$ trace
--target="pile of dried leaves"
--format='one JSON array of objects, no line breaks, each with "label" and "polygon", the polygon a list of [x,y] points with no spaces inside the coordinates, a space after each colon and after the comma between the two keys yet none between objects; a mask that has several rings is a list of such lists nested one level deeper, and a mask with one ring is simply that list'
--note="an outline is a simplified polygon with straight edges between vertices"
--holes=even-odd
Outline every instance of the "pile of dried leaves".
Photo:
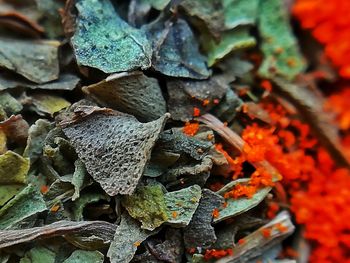
[{"label": "pile of dried leaves", "polygon": [[[334,116],[323,108],[327,100],[317,84],[327,85],[337,79],[337,74],[322,56],[322,48],[296,25],[293,29],[290,17],[292,1],[270,0],[37,0],[0,0],[0,262],[66,263],[189,262],[308,262],[310,250],[346,246],[349,242],[327,244],[334,236],[333,223],[326,228],[314,228],[311,218],[319,213],[321,220],[329,221],[311,201],[323,202],[322,196],[339,188],[315,191],[328,183],[325,175],[333,174],[330,180],[341,180],[350,186],[349,165]],[[337,199],[337,205],[350,201],[348,191]],[[327,214],[336,213],[330,208],[336,201],[327,199]],[[341,221],[336,233],[350,231]],[[320,260],[311,252],[314,262],[327,262],[328,254]],[[318,184],[317,176],[324,178]]]}]

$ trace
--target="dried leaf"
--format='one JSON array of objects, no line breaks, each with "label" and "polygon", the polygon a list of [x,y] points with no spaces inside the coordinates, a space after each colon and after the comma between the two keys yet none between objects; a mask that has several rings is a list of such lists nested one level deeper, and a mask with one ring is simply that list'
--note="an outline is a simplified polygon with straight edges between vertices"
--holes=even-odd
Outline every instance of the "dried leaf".
[{"label": "dried leaf", "polygon": [[211,226],[213,210],[219,208],[223,204],[224,200],[221,196],[207,189],[202,189],[202,196],[199,205],[188,226],[184,230],[184,238],[185,246],[187,249],[195,247],[200,247],[204,249],[209,248],[215,243],[216,239],[214,228]]},{"label": "dried leaf", "polygon": [[[31,216],[35,215],[46,210],[46,205],[39,191],[32,185],[29,185],[19,193],[4,206],[0,210],[0,229],[11,229],[20,227],[20,222]],[[1,241],[5,241],[0,238]]]},{"label": "dried leaf", "polygon": [[[131,194],[137,186],[138,182],[141,177],[146,164],[150,157],[151,151],[157,138],[163,127],[166,120],[169,116],[167,114],[157,120],[147,123],[140,123],[133,116],[95,107],[87,107],[80,111],[76,110],[74,118],[61,122],[65,134],[69,139],[76,150],[79,157],[84,163],[88,171],[91,175],[102,187],[109,195],[124,194]],[[75,118],[78,122],[70,124]],[[85,113],[86,117],[82,117]]]},{"label": "dried leaf", "polygon": [[101,252],[97,251],[88,251],[80,250],[76,250],[62,263],[83,263],[81,262],[88,263],[103,263],[104,261],[104,256]]},{"label": "dried leaf", "polygon": [[88,94],[100,104],[103,106],[109,107],[119,111],[131,114],[143,121],[153,121],[166,113],[166,104],[157,80],[146,76],[141,72],[133,72],[131,73],[123,73],[110,76],[107,79],[95,84],[83,88],[83,91]]},{"label": "dried leaf", "polygon": [[8,115],[16,114],[17,113],[21,111],[23,107],[17,100],[8,93],[6,92],[0,92],[0,105],[6,113]]},{"label": "dried leaf", "polygon": [[30,249],[28,252],[25,253],[24,257],[20,259],[19,263],[54,263],[55,261],[55,253],[47,248],[40,246]]},{"label": "dried leaf", "polygon": [[21,115],[12,115],[11,117],[1,122],[0,123],[0,130],[4,131],[6,135],[8,141],[15,142],[19,144],[20,145],[25,145],[26,141],[27,141],[28,135],[29,126],[27,122],[23,119]]},{"label": "dried leaf", "polygon": [[142,223],[141,228],[149,230],[154,230],[162,224],[167,221],[168,217],[164,194],[164,188],[159,184],[153,184],[155,185],[139,186],[136,190],[132,195],[123,197],[122,202],[123,205],[129,213],[131,217],[135,218]]},{"label": "dried leaf", "polygon": [[78,64],[99,69],[107,73],[111,73],[131,70],[140,68],[145,69],[151,66],[151,59],[152,51],[151,46],[144,32],[141,30],[131,27],[118,16],[112,4],[109,0],[102,1],[86,0],[79,0],[76,4],[79,14],[77,18],[77,28],[72,40],[72,44],[74,49]]},{"label": "dried leaf", "polygon": [[262,38],[262,46],[261,48],[264,54],[264,59],[259,71],[260,75],[266,78],[270,78],[276,76],[284,77],[290,80],[295,78],[295,76],[304,71],[306,65],[298,46],[297,41],[293,35],[289,20],[289,18],[281,0],[268,0],[266,1],[260,1],[259,8],[259,21],[258,26],[259,32]]},{"label": "dried leaf", "polygon": [[54,113],[58,112],[63,109],[71,105],[68,101],[63,98],[58,96],[41,93],[42,94],[34,94],[30,96],[31,100],[32,105],[33,104],[34,108],[39,115],[43,115],[48,114],[52,116],[53,116]]},{"label": "dried leaf", "polygon": [[141,229],[139,223],[135,220],[130,217],[126,212],[122,216],[120,225],[117,228],[114,238],[108,251],[107,255],[110,259],[111,263],[127,263],[131,261],[136,251],[139,244],[140,244],[150,236],[155,234],[158,232],[157,230],[151,231]]},{"label": "dried leaf", "polygon": [[12,198],[19,192],[23,189],[23,185],[19,184],[7,184],[5,185],[0,185],[0,206],[2,206]]},{"label": "dried leaf", "polygon": [[0,156],[0,184],[24,184],[26,180],[26,176],[29,170],[29,160],[12,151],[7,151],[7,152],[1,155]]},{"label": "dried leaf", "polygon": [[183,77],[197,79],[205,79],[209,77],[210,73],[206,66],[205,59],[199,52],[198,45],[190,28],[186,21],[179,18],[174,21],[166,21],[161,16],[158,20],[144,27],[147,32],[149,39],[153,40],[153,47],[154,51],[152,59],[152,66],[155,70],[160,72],[165,75],[175,77]]},{"label": "dried leaf", "polygon": [[45,83],[57,79],[59,74],[58,55],[58,50],[59,42],[55,41],[38,41],[20,40],[1,38],[0,41],[0,66],[4,67],[15,72],[36,83]]},{"label": "dried leaf", "polygon": [[257,17],[258,11],[259,0],[253,0],[249,1],[243,0],[223,0],[223,4],[225,21],[225,29],[232,29],[238,26],[247,25],[254,25]]},{"label": "dried leaf", "polygon": [[110,223],[102,221],[84,221],[80,222],[66,221],[59,221],[52,224],[39,227],[35,227],[26,229],[14,230],[0,230],[0,248],[10,247],[14,245],[28,242],[39,239],[43,239],[56,237],[63,236],[65,237],[73,234],[87,236],[95,236],[96,241],[98,237],[101,241],[102,239],[107,244],[112,240],[115,232],[116,226]]},{"label": "dried leaf", "polygon": [[80,196],[80,192],[84,186],[89,180],[86,169],[84,164],[81,160],[77,159],[74,163],[75,169],[72,178],[71,183],[74,187],[74,193],[72,197],[72,200],[75,201]]}]

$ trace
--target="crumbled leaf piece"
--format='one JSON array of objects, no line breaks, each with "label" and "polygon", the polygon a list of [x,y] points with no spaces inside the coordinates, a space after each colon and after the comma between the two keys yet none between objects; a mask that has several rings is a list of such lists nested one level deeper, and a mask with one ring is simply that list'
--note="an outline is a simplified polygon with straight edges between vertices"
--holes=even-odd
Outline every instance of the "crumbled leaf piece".
[{"label": "crumbled leaf piece", "polygon": [[160,243],[155,239],[149,240],[147,243],[147,247],[152,255],[154,255],[156,259],[163,261],[161,262],[165,262],[182,263],[182,256],[184,249],[182,238],[181,231],[182,230],[169,228],[165,234],[165,241]]},{"label": "crumbled leaf piece", "polygon": [[103,106],[109,107],[119,111],[131,114],[143,121],[151,121],[156,119],[166,113],[166,104],[157,80],[146,76],[141,72],[135,72],[131,73],[123,73],[110,76],[107,79],[95,84],[83,88],[83,91],[88,94]]},{"label": "crumbled leaf piece", "polygon": [[7,92],[0,92],[0,105],[6,113],[8,115],[16,114],[16,113],[20,112],[23,108],[23,107],[19,101],[18,101]]},{"label": "crumbled leaf piece", "polygon": [[189,26],[185,20],[179,18],[174,21],[165,21],[161,16],[158,20],[144,27],[147,32],[149,39],[153,39],[153,47],[154,51],[152,59],[152,66],[155,70],[160,72],[165,75],[175,77],[183,77],[197,79],[205,79],[209,77],[210,72],[207,68],[204,57],[200,54],[197,42]]},{"label": "crumbled leaf piece", "polygon": [[110,259],[111,263],[127,263],[131,261],[136,251],[139,244],[140,244],[150,236],[155,234],[158,232],[157,230],[151,231],[141,229],[139,223],[128,215],[127,213],[123,213],[121,218],[121,222],[116,231],[114,238],[108,251],[107,255]]},{"label": "crumbled leaf piece", "polygon": [[213,216],[212,217],[213,210],[219,208],[223,204],[224,200],[221,196],[207,189],[202,189],[202,196],[199,205],[188,226],[184,230],[184,237],[185,247],[188,249],[194,247],[200,247],[204,249],[211,247],[216,241],[216,237],[214,229],[211,225],[212,220]]},{"label": "crumbled leaf piece", "polygon": [[76,221],[80,221],[83,220],[83,211],[86,205],[90,204],[91,203],[95,203],[101,200],[109,200],[110,198],[104,194],[97,192],[89,192],[83,194],[74,202],[72,210],[73,210],[73,215],[72,219]]},{"label": "crumbled leaf piece", "polygon": [[36,83],[45,83],[57,79],[59,74],[58,55],[58,50],[59,42],[55,41],[38,41],[20,40],[1,38],[0,41],[0,66],[4,67],[15,72]]},{"label": "crumbled leaf piece", "polygon": [[260,1],[259,8],[259,21],[258,26],[259,32],[262,38],[262,50],[264,54],[264,59],[262,65],[260,66],[259,73],[262,77],[269,78],[276,76],[280,76],[289,79],[293,79],[305,69],[305,62],[299,50],[298,43],[293,35],[289,20],[289,17],[283,5],[283,2],[279,0],[268,0],[266,1]]},{"label": "crumbled leaf piece", "polygon": [[19,223],[23,220],[38,213],[46,210],[46,205],[39,191],[32,185],[29,185],[20,192],[11,200],[4,206],[0,210],[0,229],[5,229],[16,228]]},{"label": "crumbled leaf piece", "polygon": [[7,151],[7,152],[1,155],[0,156],[0,184],[24,184],[26,180],[26,176],[28,172],[29,168],[29,160],[12,151]]},{"label": "crumbled leaf piece", "polygon": [[145,34],[142,30],[137,29],[130,26],[118,16],[112,4],[109,0],[102,1],[88,0],[78,0],[75,7],[78,9],[77,26],[76,32],[72,38],[72,42],[78,64],[99,69],[107,73],[111,73],[124,71],[128,71],[139,68],[145,69],[151,66],[151,59],[152,51],[151,46]]},{"label": "crumbled leaf piece", "polygon": [[190,222],[199,204],[199,201],[201,197],[201,189],[198,185],[194,185],[177,191],[171,192],[166,193],[164,197],[167,208],[168,218],[169,218],[167,222],[169,224],[176,227],[182,227],[187,226]]},{"label": "crumbled leaf piece", "polygon": [[21,80],[12,75],[11,75],[6,72],[2,72],[1,74],[0,72],[0,90],[10,89],[18,87],[23,87],[32,89],[55,90],[72,90],[77,86],[80,81],[80,78],[75,75],[67,73],[65,73],[59,76],[59,79],[49,82],[42,84],[35,84],[25,80]]},{"label": "crumbled leaf piece", "polygon": [[252,0],[248,1],[244,0],[223,0],[223,4],[225,21],[225,29],[232,29],[238,26],[245,25],[254,25],[257,17],[258,10],[259,0]]},{"label": "crumbled leaf piece", "polygon": [[152,155],[150,160],[147,164],[143,175],[149,177],[157,177],[161,175],[167,171],[167,169],[176,163],[180,157],[180,154],[164,151],[162,151],[162,150],[158,148],[152,151]]},{"label": "crumbled leaf piece", "polygon": [[101,252],[97,251],[88,251],[80,250],[76,250],[62,263],[103,263],[104,261],[104,256]]},{"label": "crumbled leaf piece", "polygon": [[77,159],[74,163],[75,169],[72,178],[71,183],[74,187],[74,193],[72,197],[72,199],[73,201],[79,198],[81,189],[85,186],[83,185],[88,183],[86,182],[90,180],[88,179],[87,175],[87,172],[84,164],[81,160]]},{"label": "crumbled leaf piece", "polygon": [[5,132],[8,141],[15,142],[19,144],[20,145],[25,145],[25,144],[27,140],[29,127],[28,123],[23,119],[21,115],[12,115],[11,117],[1,122],[0,123],[0,129]]},{"label": "crumbled leaf piece", "polygon": [[[253,259],[261,255],[272,247],[286,238],[293,233],[295,228],[292,222],[288,213],[284,211],[279,214],[271,221],[267,224],[245,237],[244,238],[245,242],[242,244],[238,244],[233,248],[233,252],[232,256],[228,256],[223,258],[216,261],[218,263],[228,263],[249,262]],[[281,224],[286,227],[286,231],[280,232],[277,226]],[[269,236],[263,236],[263,229],[269,229]]]},{"label": "crumbled leaf piece", "polygon": [[139,186],[132,195],[123,197],[122,202],[123,206],[126,208],[130,215],[132,217],[136,219],[142,223],[141,228],[149,230],[154,230],[167,220],[168,218],[164,196],[163,187],[159,184],[153,184],[155,185]]},{"label": "crumbled leaf piece", "polygon": [[256,41],[254,37],[250,35],[249,31],[249,27],[241,26],[229,31],[222,32],[220,42],[218,43],[214,40],[204,35],[202,42],[201,40],[203,46],[207,53],[208,59],[208,66],[212,66],[227,55],[234,51],[240,50],[253,47],[256,45]]},{"label": "crumbled leaf piece", "polygon": [[[252,198],[246,198],[244,197],[236,199],[232,199],[230,198],[226,200],[227,205],[219,210],[219,216],[213,219],[215,224],[229,218],[236,216],[249,210],[258,205],[267,195],[271,191],[271,187],[265,187],[260,189],[254,194]],[[226,192],[232,189],[235,185],[249,182],[250,179],[243,178],[233,181],[222,188],[218,192],[218,194],[222,195]]]},{"label": "crumbled leaf piece", "polygon": [[229,123],[230,122],[236,117],[236,115],[240,108],[243,104],[243,102],[235,92],[231,89],[228,89],[226,93],[219,105],[212,111],[215,113],[215,116],[218,116],[220,119]]},{"label": "crumbled leaf piece", "polygon": [[78,236],[93,237],[93,239],[88,242],[97,242],[98,240],[106,245],[110,243],[113,238],[116,229],[115,225],[107,222],[101,221],[83,221],[79,222],[67,221],[59,221],[57,222],[43,226],[17,230],[0,230],[0,248],[10,247],[11,246],[32,241],[39,239],[43,239],[57,237],[62,236],[66,238],[70,235],[74,234]]},{"label": "crumbled leaf piece", "polygon": [[8,184],[4,185],[0,185],[0,206],[2,206],[8,201],[12,198],[19,192],[23,189],[23,185],[19,184]]},{"label": "crumbled leaf piece", "polygon": [[75,117],[61,122],[65,134],[69,139],[76,150],[79,157],[84,163],[87,170],[109,195],[124,194],[131,194],[137,186],[138,182],[141,177],[147,162],[150,159],[151,151],[165,123],[169,116],[166,114],[162,117],[154,121],[146,123],[140,123],[133,116],[102,108],[86,106],[75,111]]},{"label": "crumbled leaf piece", "polygon": [[40,246],[39,247],[35,247],[25,253],[24,257],[20,259],[19,263],[54,263],[55,261],[55,253],[47,248]]},{"label": "crumbled leaf piece", "polygon": [[48,114],[52,116],[54,113],[58,112],[63,109],[71,105],[68,101],[61,97],[55,95],[43,94],[34,94],[30,96],[31,103],[33,104],[34,108],[39,115],[43,115]]},{"label": "crumbled leaf piece", "polygon": [[[192,80],[171,80],[167,81],[167,90],[169,95],[168,106],[169,112],[171,113],[172,119],[176,120],[187,121],[193,119],[194,111],[195,107],[199,109],[201,114],[206,113],[215,106],[214,100],[220,100],[224,95],[229,88],[228,84],[224,82],[218,78],[212,77],[211,79],[198,81]],[[208,104],[204,105],[203,104],[204,101],[208,101]]]},{"label": "crumbled leaf piece", "polygon": [[42,149],[44,145],[44,141],[49,131],[53,128],[53,124],[48,121],[49,120],[42,119],[38,119],[29,129],[29,134],[27,142],[27,145],[23,154],[24,157],[28,157],[30,160],[31,164],[32,164],[39,158],[42,153]]}]

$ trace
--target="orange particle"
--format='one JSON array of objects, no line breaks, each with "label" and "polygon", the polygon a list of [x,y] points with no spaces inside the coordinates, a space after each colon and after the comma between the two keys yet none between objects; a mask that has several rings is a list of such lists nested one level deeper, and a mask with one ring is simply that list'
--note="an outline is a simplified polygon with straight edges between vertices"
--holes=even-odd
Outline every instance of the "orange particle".
[{"label": "orange particle", "polygon": [[219,210],[216,208],[215,208],[212,213],[212,215],[214,218],[218,218],[219,216]]},{"label": "orange particle", "polygon": [[214,249],[207,249],[205,252],[204,256],[204,260],[208,261],[209,260],[214,258],[217,259],[230,255],[233,255],[233,251],[230,247],[229,249],[218,250]]},{"label": "orange particle", "polygon": [[270,81],[268,80],[263,80],[260,84],[262,88],[266,90],[267,91],[271,92],[272,90],[272,85]]},{"label": "orange particle", "polygon": [[227,202],[224,202],[222,206],[224,207],[222,208],[226,208],[228,204]]},{"label": "orange particle", "polygon": [[136,241],[136,243],[135,241],[133,245],[136,247],[140,246],[141,244],[141,242],[140,241]]},{"label": "orange particle", "polygon": [[203,106],[207,106],[210,102],[209,99],[204,99],[206,100],[203,100],[202,104]]},{"label": "orange particle", "polygon": [[288,229],[288,227],[287,227],[281,223],[278,223],[275,225],[279,232],[283,233],[287,231]]},{"label": "orange particle", "polygon": [[287,65],[291,67],[295,67],[296,65],[296,60],[293,58],[288,58],[286,62],[287,62]]},{"label": "orange particle", "polygon": [[270,220],[271,219],[275,217],[277,212],[279,211],[279,206],[276,202],[272,202],[270,203],[269,203],[268,207],[267,216]]},{"label": "orange particle", "polygon": [[174,212],[173,210],[172,215],[173,218],[177,218],[178,214],[175,210]]},{"label": "orange particle", "polygon": [[201,113],[200,114],[200,109],[196,107],[194,107],[193,110],[193,116],[195,117],[199,117]]},{"label": "orange particle", "polygon": [[269,228],[263,228],[261,231],[262,235],[266,238],[269,238],[271,235],[271,229]]},{"label": "orange particle", "polygon": [[214,135],[212,134],[208,134],[207,137],[208,140],[212,140],[214,137]]},{"label": "orange particle", "polygon": [[182,130],[184,134],[188,135],[189,136],[193,136],[198,132],[199,128],[199,123],[195,122],[194,123],[186,122],[185,125]]},{"label": "orange particle", "polygon": [[243,239],[239,239],[238,242],[239,245],[242,245],[246,243],[245,239],[241,238]]},{"label": "orange particle", "polygon": [[40,191],[42,194],[46,194],[48,192],[49,188],[47,185],[42,185],[40,189]]},{"label": "orange particle", "polygon": [[59,205],[55,205],[51,207],[50,211],[53,212],[57,212],[59,210],[60,206]]}]

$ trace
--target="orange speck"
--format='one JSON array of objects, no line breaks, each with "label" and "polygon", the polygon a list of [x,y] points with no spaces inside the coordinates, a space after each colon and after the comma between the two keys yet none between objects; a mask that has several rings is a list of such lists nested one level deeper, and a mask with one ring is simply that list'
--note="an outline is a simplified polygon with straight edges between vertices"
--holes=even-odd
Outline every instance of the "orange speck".
[{"label": "orange speck", "polygon": [[271,235],[271,229],[269,228],[265,228],[261,229],[261,231],[262,235],[266,238],[269,238]]},{"label": "orange speck", "polygon": [[214,137],[214,135],[212,134],[208,134],[207,137],[208,140],[212,140]]},{"label": "orange speck", "polygon": [[271,219],[275,217],[277,212],[279,211],[279,207],[278,203],[274,202],[270,202],[268,206],[267,216],[270,220]]},{"label": "orange speck", "polygon": [[228,205],[227,201],[226,203],[225,201],[222,206],[224,207],[222,208],[226,208]]},{"label": "orange speck", "polygon": [[190,122],[186,122],[185,125],[182,130],[184,134],[188,135],[189,136],[193,136],[198,132],[199,128],[199,123],[195,122],[191,123]]},{"label": "orange speck", "polygon": [[283,233],[287,231],[288,229],[288,227],[287,227],[281,223],[278,223],[275,225],[279,232]]},{"label": "orange speck", "polygon": [[173,210],[172,215],[173,218],[177,218],[178,214],[175,210],[174,212]]},{"label": "orange speck", "polygon": [[59,210],[60,206],[59,205],[55,205],[51,207],[50,211],[53,212],[57,212]]},{"label": "orange speck", "polygon": [[203,100],[202,104],[203,106],[207,106],[210,102],[209,99],[204,99],[206,100]]},{"label": "orange speck", "polygon": [[270,81],[268,80],[263,80],[260,84],[262,88],[266,90],[267,91],[271,92],[272,90],[272,85]]},{"label": "orange speck", "polygon": [[136,241],[136,243],[135,241],[133,245],[136,247],[140,246],[141,244],[141,242],[140,241]]},{"label": "orange speck", "polygon": [[42,185],[40,189],[40,191],[42,194],[46,194],[48,192],[49,188],[47,185]]},{"label": "orange speck", "polygon": [[238,241],[238,244],[241,245],[246,243],[245,239],[241,238],[243,239],[239,239]]},{"label": "orange speck", "polygon": [[201,113],[200,114],[200,109],[196,107],[194,107],[193,110],[193,116],[195,117],[199,117]]},{"label": "orange speck", "polygon": [[214,218],[218,218],[219,216],[219,210],[216,208],[215,208],[212,213],[212,215]]}]

